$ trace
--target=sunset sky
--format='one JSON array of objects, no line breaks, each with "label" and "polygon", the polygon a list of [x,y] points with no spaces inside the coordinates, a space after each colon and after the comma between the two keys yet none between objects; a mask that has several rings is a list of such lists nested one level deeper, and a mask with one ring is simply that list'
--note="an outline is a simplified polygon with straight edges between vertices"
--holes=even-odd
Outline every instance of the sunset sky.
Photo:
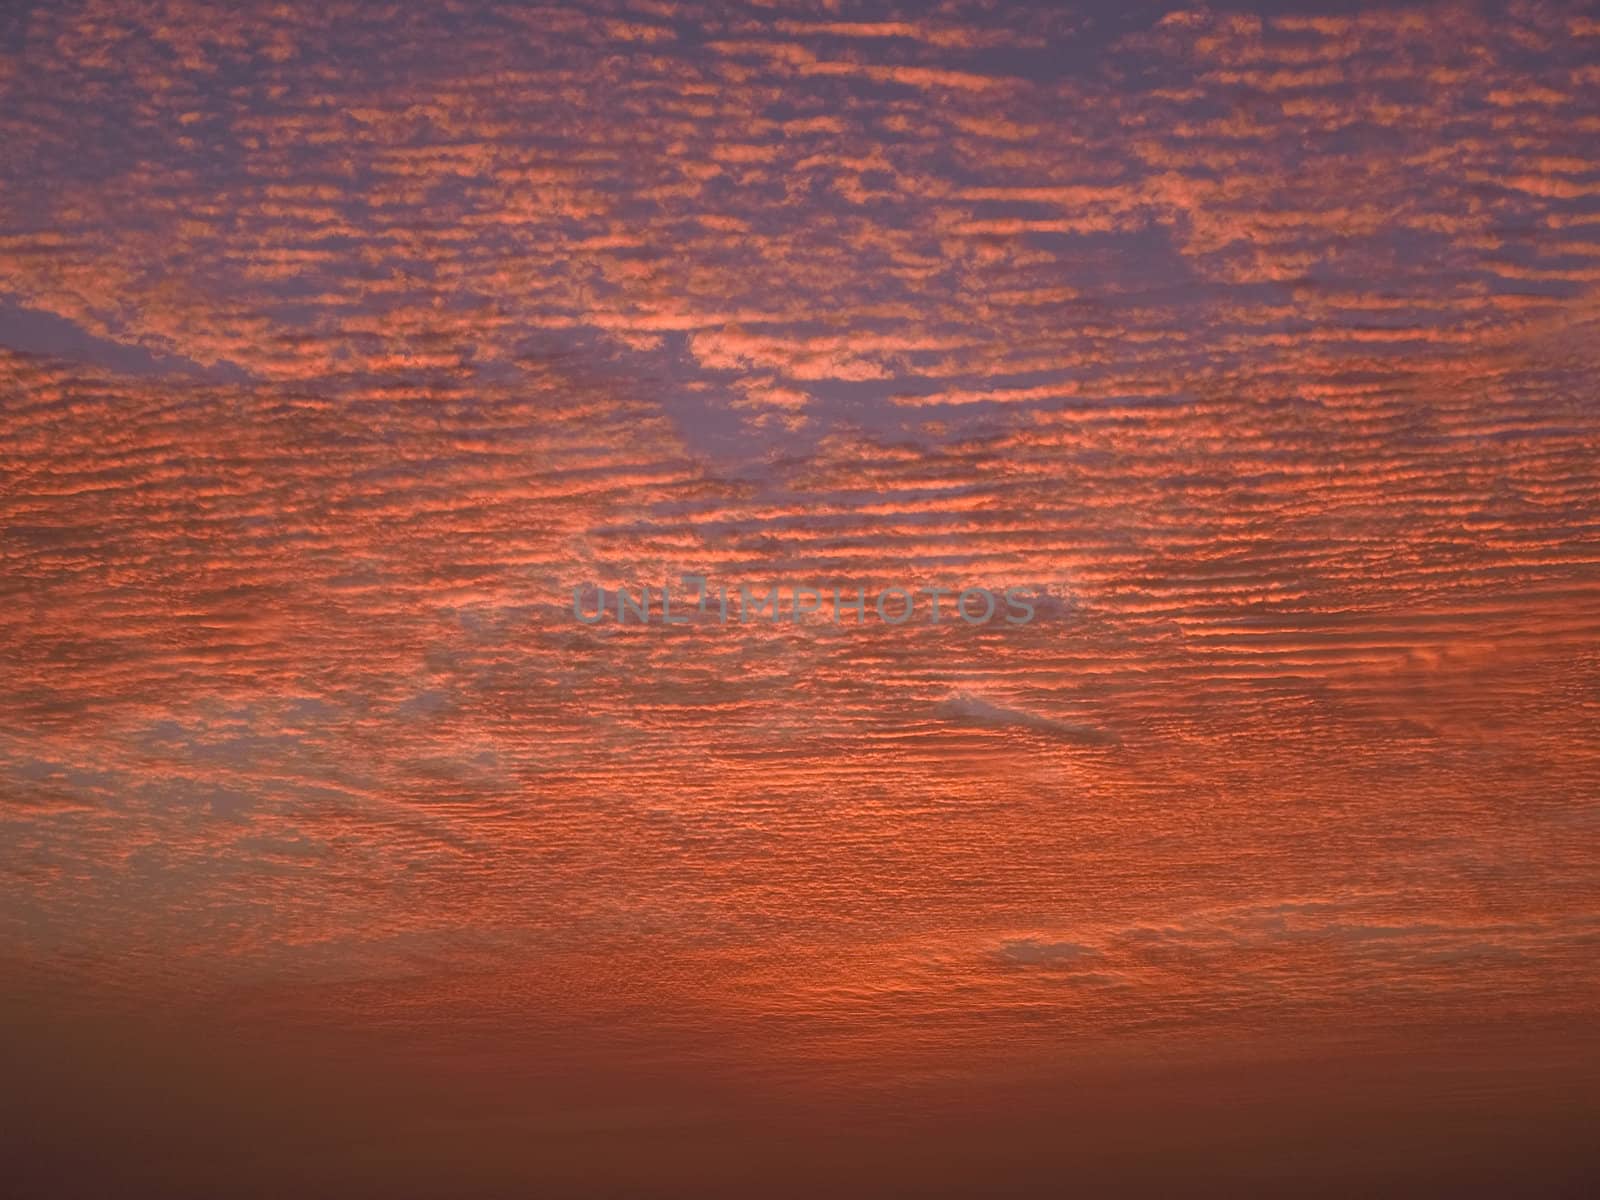
[{"label": "sunset sky", "polygon": [[[1600,223],[1600,5],[1540,4],[806,3],[15,0],[0,7],[0,1160],[24,1196],[656,1197],[1585,1195],[1600,1179]],[[1020,588],[1038,601],[1031,623],[793,621],[580,624],[572,589],[676,586],[686,573],[725,587]]]}]

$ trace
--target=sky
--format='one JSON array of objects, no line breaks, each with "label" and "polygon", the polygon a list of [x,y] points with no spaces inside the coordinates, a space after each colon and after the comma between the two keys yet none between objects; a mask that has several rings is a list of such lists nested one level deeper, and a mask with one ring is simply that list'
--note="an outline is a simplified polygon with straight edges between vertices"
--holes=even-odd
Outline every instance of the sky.
[{"label": "sky", "polygon": [[[1204,1194],[1581,1195],[1600,1177],[1590,1131],[1600,1087],[1600,8],[1575,4],[768,3],[55,0],[0,11],[0,1071],[0,1146],[25,1195],[596,1196]],[[732,590],[1020,589],[1032,621],[832,619],[579,621],[573,591],[679,588],[686,574]]]}]

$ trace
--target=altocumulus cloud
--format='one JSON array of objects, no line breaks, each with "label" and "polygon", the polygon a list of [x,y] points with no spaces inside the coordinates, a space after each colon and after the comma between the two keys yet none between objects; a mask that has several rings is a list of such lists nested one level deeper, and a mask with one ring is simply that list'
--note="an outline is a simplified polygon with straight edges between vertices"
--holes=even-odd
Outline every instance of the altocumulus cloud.
[{"label": "altocumulus cloud", "polygon": [[937,708],[938,715],[949,721],[991,728],[1021,728],[1085,745],[1112,745],[1119,740],[1108,731],[1076,722],[1063,720],[999,705],[967,693],[957,692],[941,702]]}]

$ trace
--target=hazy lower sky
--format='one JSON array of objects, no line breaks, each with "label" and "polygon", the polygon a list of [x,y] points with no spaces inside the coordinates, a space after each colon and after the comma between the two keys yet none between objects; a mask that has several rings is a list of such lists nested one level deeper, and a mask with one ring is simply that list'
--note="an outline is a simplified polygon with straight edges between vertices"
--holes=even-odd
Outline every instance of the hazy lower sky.
[{"label": "hazy lower sky", "polygon": [[[1562,3],[1254,6],[593,2],[576,4],[51,0],[0,14],[0,1017],[0,1148],[27,1195],[526,1196],[1584,1195],[1600,1171],[1590,1140],[1600,1081],[1600,8]],[[579,624],[573,587],[658,588],[688,573],[725,585],[1023,589],[1040,600],[1033,622]]]}]

